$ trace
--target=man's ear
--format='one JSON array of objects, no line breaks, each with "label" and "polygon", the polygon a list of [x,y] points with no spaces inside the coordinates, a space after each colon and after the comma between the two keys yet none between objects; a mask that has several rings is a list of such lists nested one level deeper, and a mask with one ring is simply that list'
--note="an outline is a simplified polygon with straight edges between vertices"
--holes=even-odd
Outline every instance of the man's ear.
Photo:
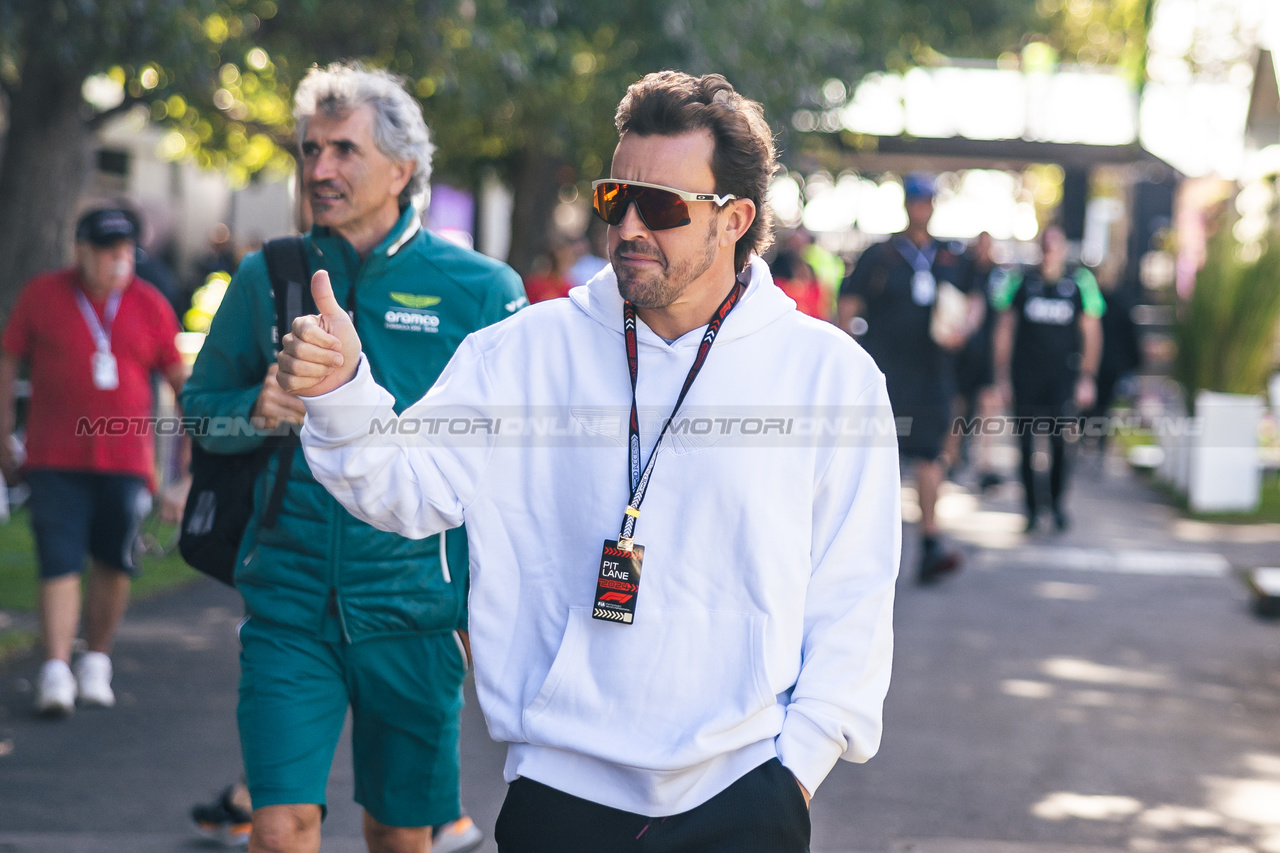
[{"label": "man's ear", "polygon": [[392,172],[391,195],[398,197],[407,185],[416,171],[417,165],[416,160],[410,160],[401,162],[393,162]]},{"label": "man's ear", "polygon": [[734,245],[743,236],[753,223],[756,216],[756,204],[750,199],[737,199],[729,202],[728,215],[725,220],[724,235],[727,244]]},{"label": "man's ear", "polygon": [[87,280],[92,274],[91,266],[92,262],[92,251],[87,243],[81,242],[77,242],[74,246],[74,261],[82,276]]}]

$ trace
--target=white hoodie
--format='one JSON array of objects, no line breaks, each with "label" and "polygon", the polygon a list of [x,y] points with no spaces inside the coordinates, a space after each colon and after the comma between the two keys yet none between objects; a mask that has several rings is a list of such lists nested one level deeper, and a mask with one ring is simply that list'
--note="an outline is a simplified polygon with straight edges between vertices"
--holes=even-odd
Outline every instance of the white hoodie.
[{"label": "white hoodie", "polygon": [[[634,624],[592,620],[592,608],[603,541],[617,537],[629,495],[627,425],[631,394],[622,329],[622,302],[611,267],[563,299],[538,304],[466,338],[429,394],[396,418],[391,395],[377,386],[363,357],[355,379],[329,394],[308,399],[303,442],[313,474],[355,515],[382,529],[420,539],[466,522],[471,561],[470,626],[478,695],[492,738],[509,744],[505,778],[524,776],[590,801],[649,816],[668,816],[698,806],[775,754],[812,793],[839,758],[864,762],[877,751],[892,654],[892,607],[900,544],[898,460],[883,378],[866,352],[836,327],[808,318],[774,285],[764,262],[752,257],[750,286],[726,321],[661,450],[635,534],[645,553]],[[669,345],[640,321],[638,401],[645,462],[687,375],[704,330],[694,330]],[[857,436],[866,415],[881,419],[874,429]]]}]

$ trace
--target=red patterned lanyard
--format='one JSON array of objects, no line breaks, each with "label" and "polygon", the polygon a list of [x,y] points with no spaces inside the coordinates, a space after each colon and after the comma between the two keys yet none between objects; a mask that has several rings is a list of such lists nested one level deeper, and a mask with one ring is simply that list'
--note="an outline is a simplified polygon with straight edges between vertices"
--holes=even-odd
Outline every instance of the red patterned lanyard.
[{"label": "red patterned lanyard", "polygon": [[618,539],[618,548],[629,552],[634,541],[634,533],[640,510],[657,458],[659,447],[668,429],[705,362],[714,341],[727,317],[746,290],[746,285],[739,279],[717,309],[707,326],[693,363],[688,373],[671,414],[664,423],[647,463],[641,471],[641,451],[636,391],[638,379],[638,358],[635,309],[631,303],[624,301],[624,332],[632,392],[632,397],[629,428],[630,480],[632,492]]}]

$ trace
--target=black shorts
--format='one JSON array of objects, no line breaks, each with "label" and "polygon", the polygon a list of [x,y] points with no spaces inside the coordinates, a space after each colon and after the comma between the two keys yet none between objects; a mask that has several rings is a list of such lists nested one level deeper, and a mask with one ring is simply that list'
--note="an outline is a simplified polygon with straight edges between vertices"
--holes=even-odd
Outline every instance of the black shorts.
[{"label": "black shorts", "polygon": [[141,523],[150,509],[150,496],[145,478],[131,475],[39,469],[27,472],[27,481],[30,487],[29,507],[38,556],[40,578],[47,580],[81,572],[87,555],[107,567],[131,574],[137,573],[131,553]]},{"label": "black shorts", "polygon": [[955,363],[957,391],[963,398],[970,399],[983,389],[994,385],[994,371],[992,354],[989,349],[975,347],[965,349],[957,354]]},{"label": "black shorts", "polygon": [[932,404],[922,403],[893,404],[893,412],[898,425],[899,454],[905,458],[932,461],[940,457],[951,423],[951,407],[949,402],[940,402]]},{"label": "black shorts", "polygon": [[796,779],[776,757],[749,772],[707,802],[688,811],[665,818],[652,818],[600,805],[522,777],[511,783],[493,833],[500,853],[740,853],[808,853],[811,828],[808,809]]}]

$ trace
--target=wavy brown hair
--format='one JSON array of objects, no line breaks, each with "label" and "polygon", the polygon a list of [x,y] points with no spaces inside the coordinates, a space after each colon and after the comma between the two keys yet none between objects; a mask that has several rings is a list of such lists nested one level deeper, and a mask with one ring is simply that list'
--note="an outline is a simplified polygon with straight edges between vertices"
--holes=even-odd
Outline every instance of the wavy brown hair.
[{"label": "wavy brown hair", "polygon": [[735,269],[742,271],[751,253],[762,254],[773,242],[773,220],[766,199],[770,181],[776,170],[776,153],[772,133],[765,119],[762,105],[739,94],[722,75],[713,74],[697,77],[678,71],[666,70],[649,74],[629,87],[617,110],[614,123],[620,136],[630,131],[642,136],[674,136],[702,129],[709,131],[715,142],[711,165],[717,194],[729,194],[754,201],[756,209],[755,219],[735,246]]}]

